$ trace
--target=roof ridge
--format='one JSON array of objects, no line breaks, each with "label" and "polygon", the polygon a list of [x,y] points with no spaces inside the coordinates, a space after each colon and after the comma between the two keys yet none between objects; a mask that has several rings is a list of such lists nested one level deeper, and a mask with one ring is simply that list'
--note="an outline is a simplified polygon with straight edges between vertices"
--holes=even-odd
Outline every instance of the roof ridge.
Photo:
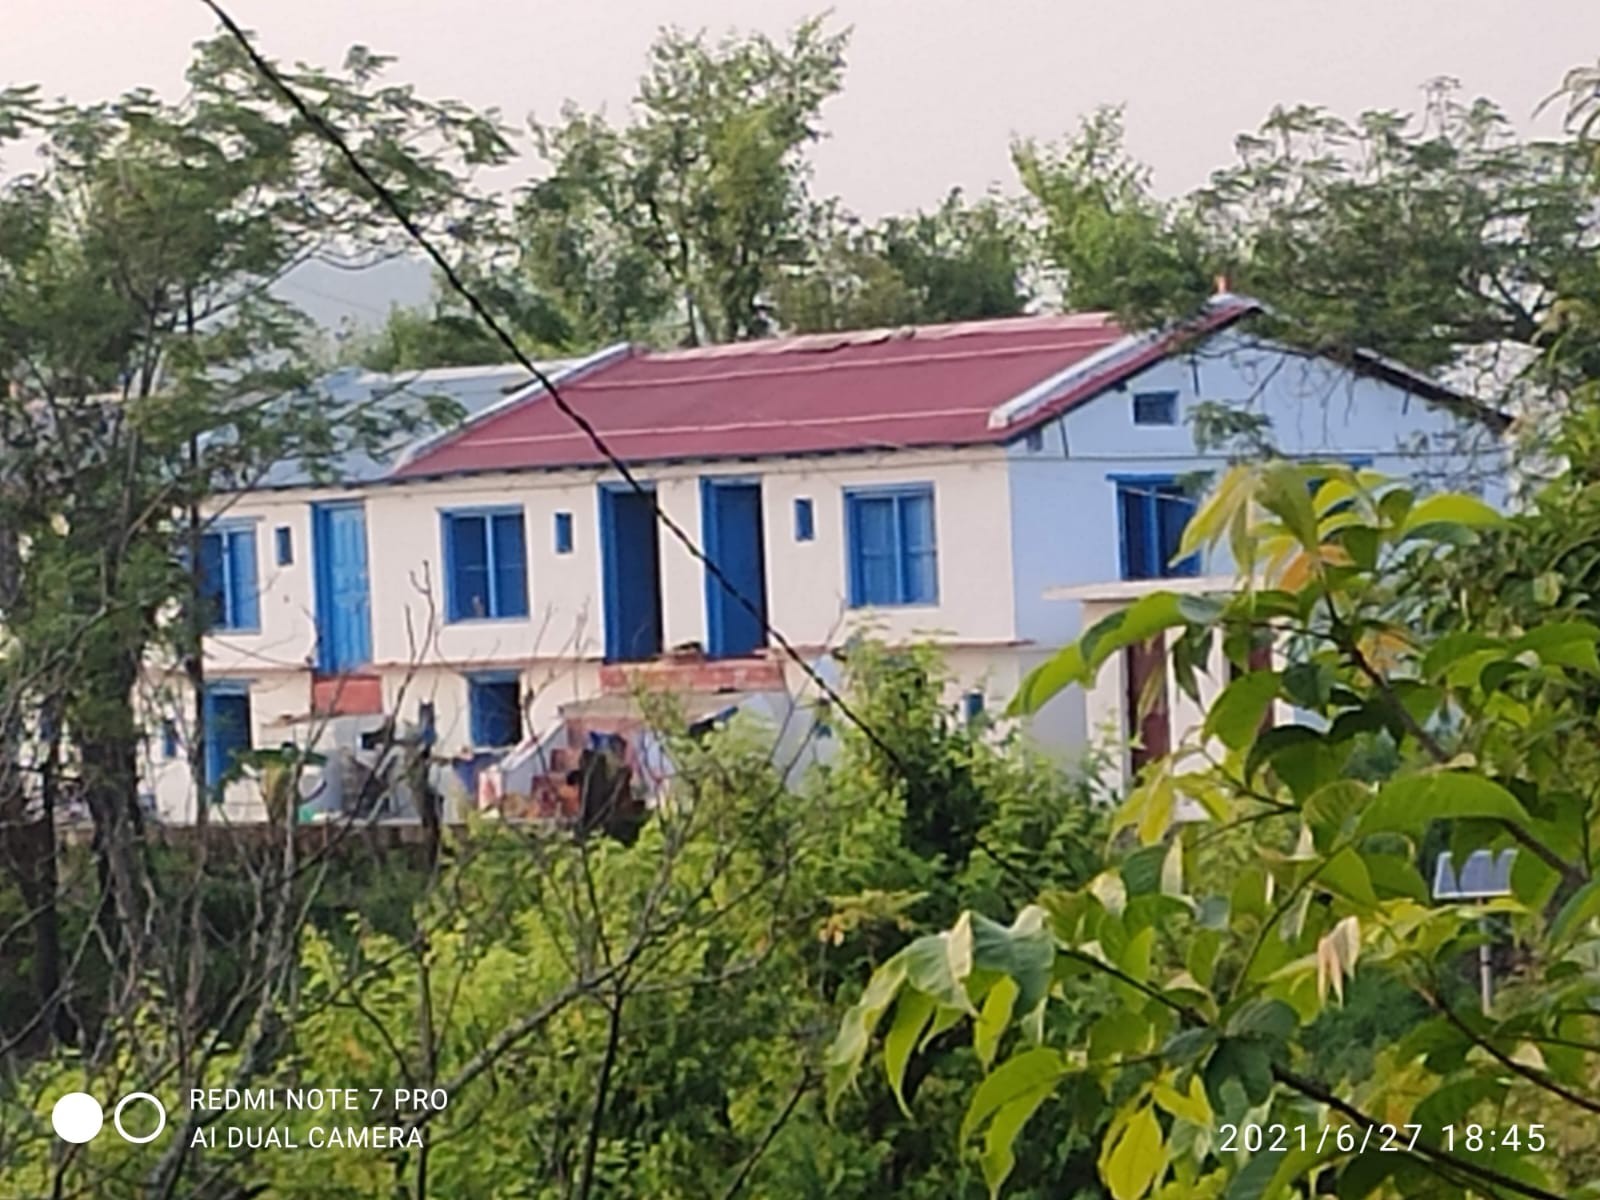
[{"label": "roof ridge", "polygon": [[873,327],[864,329],[812,332],[701,346],[642,351],[641,357],[656,361],[678,361],[726,357],[825,352],[848,347],[874,345],[893,341],[934,340],[988,334],[1014,333],[1030,329],[1086,329],[1117,325],[1113,313],[1097,311],[1027,314],[952,322]]}]

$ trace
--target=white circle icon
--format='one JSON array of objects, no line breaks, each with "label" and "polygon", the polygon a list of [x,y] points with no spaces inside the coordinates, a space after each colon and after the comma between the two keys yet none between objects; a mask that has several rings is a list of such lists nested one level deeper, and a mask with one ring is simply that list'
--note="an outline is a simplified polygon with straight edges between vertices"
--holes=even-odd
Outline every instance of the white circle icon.
[{"label": "white circle icon", "polygon": [[76,1144],[87,1143],[97,1136],[103,1127],[104,1119],[101,1104],[92,1096],[83,1092],[74,1092],[63,1095],[55,1102],[51,1115],[52,1125],[57,1135],[65,1141]]},{"label": "white circle icon", "polygon": [[[167,1113],[162,1103],[154,1096],[146,1092],[134,1092],[126,1095],[117,1104],[113,1114],[113,1124],[117,1131],[127,1142],[138,1144],[151,1142],[163,1131],[167,1118]],[[135,1136],[128,1133],[123,1126],[122,1119],[123,1111],[129,1103],[136,1100],[143,1100],[154,1106],[159,1117],[155,1129],[145,1136]]]}]

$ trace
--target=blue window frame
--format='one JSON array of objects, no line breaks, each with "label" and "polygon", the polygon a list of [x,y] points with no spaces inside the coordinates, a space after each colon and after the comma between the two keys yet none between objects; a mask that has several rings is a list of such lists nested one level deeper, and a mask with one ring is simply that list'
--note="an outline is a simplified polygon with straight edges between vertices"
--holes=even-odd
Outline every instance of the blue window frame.
[{"label": "blue window frame", "polygon": [[293,564],[293,550],[292,529],[287,526],[280,526],[275,529],[276,564],[280,566],[288,566]]},{"label": "blue window frame", "polygon": [[573,550],[574,545],[573,528],[573,520],[571,512],[557,512],[554,516],[554,548],[556,554],[570,554]]},{"label": "blue window frame", "polygon": [[252,747],[251,708],[248,686],[235,682],[218,682],[207,685],[205,693],[205,723],[204,738],[205,786],[212,802],[220,802],[222,798],[221,779],[243,753]]},{"label": "blue window frame", "polygon": [[1135,393],[1133,397],[1133,420],[1136,425],[1157,426],[1172,426],[1177,424],[1178,416],[1177,392],[1173,391]]},{"label": "blue window frame", "polygon": [[515,673],[496,672],[468,676],[469,725],[473,746],[480,748],[496,748],[514,746],[523,740],[521,690],[520,680]]},{"label": "blue window frame", "polygon": [[200,585],[201,601],[209,630],[234,632],[259,631],[260,623],[256,536],[254,524],[222,523],[203,533],[201,539]]},{"label": "blue window frame", "polygon": [[797,498],[794,502],[794,537],[797,542],[805,542],[814,540],[815,534],[814,509],[812,500],[808,498]]},{"label": "blue window frame", "polygon": [[934,497],[932,485],[919,485],[846,491],[845,498],[849,575],[849,602],[852,607],[930,605],[938,603],[938,577]]},{"label": "blue window frame", "polygon": [[1199,554],[1194,554],[1174,563],[1184,530],[1196,509],[1196,499],[1177,481],[1169,477],[1140,477],[1116,479],[1121,553],[1122,579],[1131,580],[1194,576],[1199,573]]},{"label": "blue window frame", "polygon": [[520,507],[446,511],[441,514],[446,588],[446,619],[451,622],[475,620],[525,618],[528,614],[527,563],[523,512]]}]

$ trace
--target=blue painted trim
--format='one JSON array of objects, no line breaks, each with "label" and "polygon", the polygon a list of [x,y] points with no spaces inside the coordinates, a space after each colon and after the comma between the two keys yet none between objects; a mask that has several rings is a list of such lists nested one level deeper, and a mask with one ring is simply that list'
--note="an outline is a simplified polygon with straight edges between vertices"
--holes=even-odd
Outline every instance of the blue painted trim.
[{"label": "blue painted trim", "polygon": [[[931,608],[939,605],[939,591],[937,573],[937,505],[935,485],[931,482],[856,486],[843,489],[848,604],[853,608],[918,607]],[[896,497],[927,498],[934,523],[935,576],[933,597],[929,600],[905,598],[905,573],[907,551],[903,543],[900,515],[897,506],[893,523],[893,552],[900,596],[891,602],[867,602],[864,598],[865,588],[860,554],[855,501],[862,499],[883,499]]]},{"label": "blue painted trim", "polygon": [[[619,585],[618,575],[614,500],[617,495],[635,494],[635,489],[626,482],[605,481],[598,484],[598,492],[602,597],[602,620],[604,639],[604,657],[607,662],[620,661],[622,633],[618,627],[619,616],[618,607],[615,599]],[[654,495],[654,483],[643,483],[641,489]]]},{"label": "blue painted trim", "polygon": [[499,576],[493,524],[493,518],[501,516],[516,516],[522,519],[524,556],[523,573],[525,590],[530,587],[528,576],[525,505],[481,505],[477,506],[456,506],[438,509],[440,519],[441,557],[444,573],[445,623],[455,625],[480,624],[527,620],[527,612],[506,615],[491,613],[480,616],[453,616],[457,609],[455,594],[456,583],[453,546],[450,534],[452,519],[480,517],[484,519],[485,552],[489,601],[492,607],[500,607],[504,601],[498,596]]},{"label": "blue painted trim", "polygon": [[[701,517],[702,547],[708,561],[721,566],[721,553],[717,514],[717,488],[726,481],[703,476],[699,489]],[[723,642],[721,586],[710,569],[702,571],[706,618],[706,650],[708,657],[717,658],[722,655]]]},{"label": "blue painted trim", "polygon": [[[217,614],[207,633],[252,634],[261,632],[259,595],[259,542],[256,536],[260,518],[256,517],[215,518],[201,532],[202,541],[213,536],[219,539],[223,613]],[[254,605],[246,605],[233,577],[233,538],[249,535],[257,589]],[[240,620],[239,609],[253,607],[255,620]],[[203,573],[204,553],[200,571]]]}]

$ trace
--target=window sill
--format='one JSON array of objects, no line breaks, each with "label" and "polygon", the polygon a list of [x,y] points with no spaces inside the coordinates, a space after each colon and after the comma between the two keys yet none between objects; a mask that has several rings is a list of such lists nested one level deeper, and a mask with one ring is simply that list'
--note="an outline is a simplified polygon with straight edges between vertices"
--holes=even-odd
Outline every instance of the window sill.
[{"label": "window sill", "polygon": [[488,625],[493,626],[511,624],[520,622],[527,623],[531,618],[527,615],[515,616],[494,616],[459,618],[447,618],[444,623],[446,627]]},{"label": "window sill", "polygon": [[883,603],[863,603],[846,605],[851,612],[875,611],[893,612],[922,611],[931,612],[936,611],[941,607],[940,602],[936,600],[931,602]]}]

